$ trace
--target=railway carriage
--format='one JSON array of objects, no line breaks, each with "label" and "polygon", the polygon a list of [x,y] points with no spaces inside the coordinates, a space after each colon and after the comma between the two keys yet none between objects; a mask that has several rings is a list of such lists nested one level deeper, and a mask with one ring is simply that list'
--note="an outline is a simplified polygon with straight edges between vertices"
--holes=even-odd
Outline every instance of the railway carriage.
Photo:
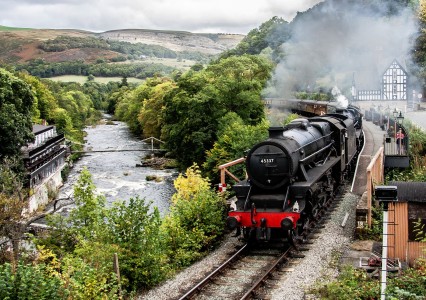
[{"label": "railway carriage", "polygon": [[336,102],[322,101],[313,100],[291,99],[287,99],[269,98],[264,100],[267,107],[272,108],[286,109],[294,113],[309,117],[318,115],[322,115],[330,113],[335,113],[339,107]]}]

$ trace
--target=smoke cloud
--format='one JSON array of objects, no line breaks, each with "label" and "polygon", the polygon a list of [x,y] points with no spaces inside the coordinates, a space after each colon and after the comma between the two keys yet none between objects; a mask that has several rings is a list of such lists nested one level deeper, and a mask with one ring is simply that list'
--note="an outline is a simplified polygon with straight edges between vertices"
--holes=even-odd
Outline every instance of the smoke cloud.
[{"label": "smoke cloud", "polygon": [[382,1],[376,5],[367,4],[363,1],[347,0],[329,0],[315,6],[306,13],[300,14],[290,23],[291,29],[291,38],[282,47],[286,57],[277,66],[269,87],[267,96],[285,98],[292,97],[292,93],[297,90],[316,91],[321,87],[326,87],[328,92],[332,87],[337,87],[348,97],[354,79],[357,89],[379,89],[381,76],[395,58],[405,68],[410,64],[409,53],[415,40],[417,29],[416,19],[412,10],[392,7]]}]

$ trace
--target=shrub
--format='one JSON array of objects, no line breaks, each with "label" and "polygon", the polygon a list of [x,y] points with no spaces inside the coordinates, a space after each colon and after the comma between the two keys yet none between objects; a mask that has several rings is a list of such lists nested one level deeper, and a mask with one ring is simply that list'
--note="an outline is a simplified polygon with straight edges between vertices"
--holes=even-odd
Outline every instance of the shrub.
[{"label": "shrub", "polygon": [[150,203],[138,198],[132,198],[127,202],[116,202],[109,210],[107,216],[107,223],[104,229],[107,234],[107,243],[119,245],[121,249],[120,262],[120,270],[122,275],[128,282],[128,287],[133,290],[142,287],[150,287],[158,283],[166,278],[169,272],[169,267],[167,263],[165,247],[160,234],[160,227],[161,221],[158,208],[150,209]]},{"label": "shrub", "polygon": [[419,259],[416,263],[415,267],[403,271],[401,276],[389,280],[389,286],[387,290],[387,294],[391,297],[394,297],[389,299],[400,299],[398,300],[407,299],[425,299],[426,293],[426,259]]},{"label": "shrub", "polygon": [[205,252],[213,247],[218,238],[222,236],[224,227],[225,205],[223,199],[210,188],[207,180],[203,179],[197,166],[193,166],[187,169],[186,177],[180,175],[175,182],[175,187],[177,192],[173,197],[173,204],[171,207],[169,215],[164,219],[162,226],[163,235],[167,245],[169,259],[172,265],[178,269],[188,265],[202,256]]},{"label": "shrub", "polygon": [[379,281],[374,280],[368,276],[365,270],[355,269],[351,266],[347,266],[340,274],[337,281],[325,284],[318,287],[314,288],[314,292],[322,298],[320,299],[357,300],[378,299],[380,292],[380,285]]},{"label": "shrub", "polygon": [[14,271],[11,264],[7,263],[0,265],[0,299],[66,299],[69,291],[63,286],[61,280],[55,276],[51,276],[46,273],[46,267],[44,264],[32,265],[28,265],[20,262]]}]

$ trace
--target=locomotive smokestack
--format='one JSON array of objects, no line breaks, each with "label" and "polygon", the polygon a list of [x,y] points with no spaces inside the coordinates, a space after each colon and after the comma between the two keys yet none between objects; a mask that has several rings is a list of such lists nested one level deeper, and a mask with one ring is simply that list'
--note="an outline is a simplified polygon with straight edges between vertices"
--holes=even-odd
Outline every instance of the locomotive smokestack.
[{"label": "locomotive smokestack", "polygon": [[269,133],[269,138],[282,138],[284,130],[284,127],[271,127],[268,129]]}]

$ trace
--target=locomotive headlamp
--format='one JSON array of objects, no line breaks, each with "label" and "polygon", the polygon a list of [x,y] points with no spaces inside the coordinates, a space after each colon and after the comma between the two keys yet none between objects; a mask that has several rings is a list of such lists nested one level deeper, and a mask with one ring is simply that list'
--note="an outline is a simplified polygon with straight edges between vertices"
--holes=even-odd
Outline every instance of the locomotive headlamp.
[{"label": "locomotive headlamp", "polygon": [[241,218],[239,217],[241,216],[231,216],[233,217],[228,217],[226,220],[226,225],[228,228],[228,229],[232,230],[238,227]]}]

